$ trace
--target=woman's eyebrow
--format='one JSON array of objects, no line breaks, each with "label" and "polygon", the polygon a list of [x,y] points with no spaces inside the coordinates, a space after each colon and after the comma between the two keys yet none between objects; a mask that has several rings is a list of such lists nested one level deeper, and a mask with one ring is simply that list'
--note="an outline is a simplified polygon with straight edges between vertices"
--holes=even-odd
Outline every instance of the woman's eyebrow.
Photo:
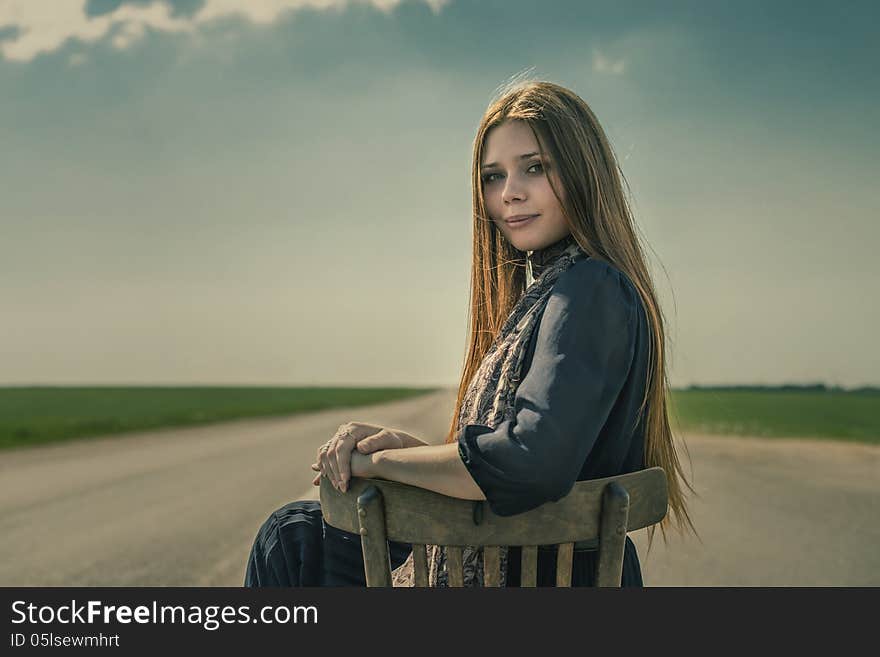
[{"label": "woman's eyebrow", "polygon": [[[528,158],[536,155],[540,155],[540,152],[532,152],[524,154],[518,156],[520,160]],[[493,162],[491,163],[483,164],[480,169],[485,169],[494,167],[498,166],[498,162]]]}]

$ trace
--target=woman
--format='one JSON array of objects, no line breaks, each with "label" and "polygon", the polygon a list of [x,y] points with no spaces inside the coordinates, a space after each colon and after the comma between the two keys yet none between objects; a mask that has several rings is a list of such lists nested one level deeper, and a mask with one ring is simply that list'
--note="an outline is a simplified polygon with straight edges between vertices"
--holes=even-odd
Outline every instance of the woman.
[{"label": "woman", "polygon": [[[358,423],[345,424],[317,453],[315,485],[323,475],[342,491],[352,476],[390,479],[463,499],[484,500],[497,515],[514,515],[566,496],[576,481],[611,476],[661,465],[668,474],[670,512],[660,525],[664,536],[673,516],[679,529],[693,527],[686,508],[683,485],[690,489],[677,457],[668,420],[663,320],[623,188],[623,177],[602,128],[586,103],[570,90],[548,82],[525,82],[503,93],[485,112],[474,142],[472,181],[474,230],[469,347],[446,444],[430,445],[402,431]],[[263,526],[252,551],[245,585],[364,584],[359,537],[326,526],[319,532],[320,508],[318,502],[297,502],[278,510]],[[391,544],[395,586],[412,584],[412,566],[407,545]],[[596,551],[575,551],[572,585],[592,585]],[[626,538],[622,585],[642,586],[639,561],[633,542]],[[446,586],[445,551],[433,545],[429,551],[430,585]],[[479,549],[465,549],[465,585],[482,583],[482,557]],[[502,580],[510,587],[519,583],[519,550],[513,547],[502,555]],[[538,585],[555,581],[555,549],[539,551]]]}]

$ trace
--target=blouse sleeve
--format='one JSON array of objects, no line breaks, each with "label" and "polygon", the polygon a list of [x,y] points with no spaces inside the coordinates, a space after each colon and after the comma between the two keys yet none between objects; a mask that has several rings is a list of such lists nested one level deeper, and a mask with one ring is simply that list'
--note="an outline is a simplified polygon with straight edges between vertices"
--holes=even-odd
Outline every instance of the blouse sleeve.
[{"label": "blouse sleeve", "polygon": [[532,362],[515,395],[515,417],[493,428],[481,425],[467,425],[458,437],[459,455],[474,480],[483,492],[492,511],[501,516],[513,515],[562,498],[571,490],[628,376],[635,350],[637,291],[622,274],[607,264],[589,258],[576,263],[560,275],[553,288],[539,325]]}]

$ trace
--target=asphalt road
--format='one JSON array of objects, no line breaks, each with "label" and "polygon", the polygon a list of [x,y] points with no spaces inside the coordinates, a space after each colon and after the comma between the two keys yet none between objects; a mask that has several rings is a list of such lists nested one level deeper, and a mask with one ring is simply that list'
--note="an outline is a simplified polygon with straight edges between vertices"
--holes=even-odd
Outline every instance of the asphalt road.
[{"label": "asphalt road", "polygon": [[[240,421],[196,428],[150,432],[76,442],[56,446],[0,452],[0,586],[240,586],[252,538],[269,512],[293,499],[317,498],[309,467],[316,447],[346,421],[356,420],[404,429],[431,442],[442,442],[453,405],[452,390],[367,408],[339,409],[292,417]],[[691,436],[685,437],[691,459],[682,458],[700,497],[691,499],[691,511],[701,539],[671,535],[666,546],[659,531],[648,554],[646,531],[632,533],[641,557],[645,585],[754,585],[835,586],[880,584],[880,448],[832,442]]]}]

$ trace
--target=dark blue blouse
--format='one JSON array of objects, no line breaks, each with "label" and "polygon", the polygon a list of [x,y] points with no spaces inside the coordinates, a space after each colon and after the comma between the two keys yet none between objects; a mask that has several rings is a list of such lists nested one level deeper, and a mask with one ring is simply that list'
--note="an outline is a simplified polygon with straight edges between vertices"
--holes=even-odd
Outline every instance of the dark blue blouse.
[{"label": "dark blue blouse", "polygon": [[[637,414],[645,392],[649,350],[648,324],[639,294],[626,275],[607,263],[587,257],[567,268],[557,280],[526,352],[522,379],[515,394],[515,418],[496,427],[468,424],[458,438],[459,455],[493,511],[502,517],[517,514],[561,498],[570,492],[575,481],[613,476],[644,468],[644,422]],[[634,545],[627,539],[623,584],[642,584]],[[585,578],[593,566],[576,554],[573,584],[586,584]]]}]

